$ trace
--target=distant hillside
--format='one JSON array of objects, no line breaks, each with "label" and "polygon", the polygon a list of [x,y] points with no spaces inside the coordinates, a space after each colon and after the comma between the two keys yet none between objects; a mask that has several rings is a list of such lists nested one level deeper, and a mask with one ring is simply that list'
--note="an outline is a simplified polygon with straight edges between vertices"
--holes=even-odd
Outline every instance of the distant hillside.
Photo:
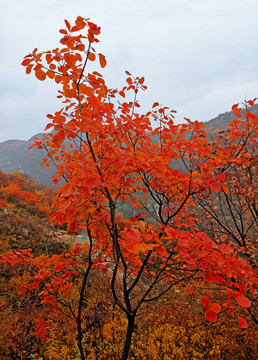
[{"label": "distant hillside", "polygon": [[[34,148],[27,150],[32,145],[34,137],[39,138],[43,135],[41,134],[37,134],[27,141],[23,140],[10,140],[0,143],[0,170],[6,173],[11,173],[17,171],[23,172],[33,177],[37,184],[44,184],[48,186],[53,186],[51,178],[55,173],[55,167],[46,168],[45,166],[40,167],[41,159],[46,156],[45,151]],[[215,118],[205,123],[207,131],[211,136],[215,136],[218,132],[227,126],[235,117],[233,111],[229,111],[219,115]],[[258,103],[252,107],[252,111],[258,116]],[[245,110],[242,111],[244,116]]]},{"label": "distant hillside", "polygon": [[33,252],[37,254],[44,253],[55,253],[67,248],[67,244],[74,239],[61,229],[49,224],[49,216],[52,210],[51,205],[55,193],[53,189],[40,185],[36,185],[30,177],[15,173],[11,175],[5,173],[0,170],[0,255],[8,249],[23,249],[32,248]]},{"label": "distant hillside", "polygon": [[46,156],[45,151],[34,148],[27,150],[33,143],[35,137],[39,138],[42,134],[37,134],[32,138],[27,141],[23,140],[8,140],[4,142],[0,143],[0,170],[6,173],[12,173],[16,171],[27,174],[34,178],[35,182],[38,184],[44,184],[48,186],[52,186],[52,182],[51,177],[55,174],[55,170],[53,167],[47,168],[44,166],[40,166],[42,157]]},{"label": "distant hillside", "polygon": [[[217,116],[217,117],[213,119],[206,122],[205,123],[207,131],[207,132],[211,134],[211,135],[216,133],[221,130],[225,129],[225,128],[230,122],[236,118],[233,111],[229,111],[231,112],[226,112]],[[251,108],[251,112],[255,113],[254,114],[258,115],[258,103]],[[246,115],[245,114],[246,110],[241,110],[242,116]]]}]

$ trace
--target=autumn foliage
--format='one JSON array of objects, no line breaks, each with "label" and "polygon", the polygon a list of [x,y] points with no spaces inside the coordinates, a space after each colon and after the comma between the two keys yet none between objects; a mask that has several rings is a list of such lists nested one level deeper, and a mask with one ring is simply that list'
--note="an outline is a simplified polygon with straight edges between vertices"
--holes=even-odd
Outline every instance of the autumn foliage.
[{"label": "autumn foliage", "polygon": [[[34,330],[45,342],[58,322],[66,323],[67,331],[77,347],[77,356],[81,359],[119,358],[123,359],[182,358],[202,358],[205,346],[209,347],[212,341],[208,331],[203,346],[187,353],[182,344],[188,339],[193,347],[203,335],[201,324],[221,322],[222,326],[235,320],[244,330],[256,317],[251,309],[257,281],[254,269],[253,252],[254,235],[257,230],[257,210],[254,192],[257,169],[257,148],[258,118],[250,111],[254,101],[245,101],[246,113],[242,119],[238,103],[232,107],[236,117],[224,135],[209,140],[203,124],[185,119],[184,123],[176,125],[173,120],[176,112],[155,102],[147,113],[140,114],[139,93],[146,90],[143,77],[135,77],[126,71],[126,85],[121,89],[110,89],[98,71],[87,72],[89,62],[97,61],[101,69],[106,66],[106,58],[96,50],[100,28],[88,20],[78,16],[73,26],[65,19],[65,29],[60,29],[62,48],[44,52],[34,51],[25,57],[22,63],[28,73],[33,71],[39,80],[51,79],[60,85],[58,96],[64,106],[54,114],[47,115],[50,121],[45,130],[52,130],[33,145],[46,150],[43,165],[56,167],[55,184],[62,178],[66,183],[59,187],[52,206],[54,211],[49,220],[57,225],[67,224],[67,232],[84,232],[84,241],[59,254],[35,256],[30,250],[8,252],[0,258],[5,267],[25,266],[32,269],[27,280],[20,283],[19,293],[23,298],[30,297],[32,293],[39,298],[39,303],[47,313],[42,327],[37,324]],[[188,303],[192,304],[193,315],[180,327],[170,313],[181,307],[188,312]],[[177,352],[164,346],[159,336],[170,333],[174,344],[181,344]],[[125,219],[118,213],[128,203],[133,209],[133,215]],[[209,348],[209,357],[220,359],[217,351]],[[149,334],[148,321],[160,324]],[[106,287],[92,287],[93,279]],[[19,190],[7,187],[7,194]],[[106,296],[102,303],[100,288]],[[144,342],[144,338],[148,338],[148,348]],[[112,347],[119,339],[116,350]],[[193,298],[198,305],[193,307]]]}]

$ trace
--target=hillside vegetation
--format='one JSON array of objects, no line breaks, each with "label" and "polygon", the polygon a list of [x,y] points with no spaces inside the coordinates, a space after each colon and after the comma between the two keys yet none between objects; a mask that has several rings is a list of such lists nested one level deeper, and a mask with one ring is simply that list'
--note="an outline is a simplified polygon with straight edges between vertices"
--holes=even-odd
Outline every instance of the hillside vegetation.
[{"label": "hillside vegetation", "polygon": [[[62,313],[41,299],[40,293],[44,288],[31,287],[29,297],[23,293],[23,283],[34,283],[42,263],[46,260],[46,256],[51,258],[58,277],[63,275],[58,268],[71,243],[71,236],[49,224],[48,219],[51,209],[53,190],[42,186],[38,186],[28,177],[18,173],[8,175],[0,171],[0,253],[5,254],[12,250],[27,249],[36,256],[34,262],[28,264],[21,262],[11,268],[1,265],[0,270],[0,356],[2,360],[16,359],[59,360],[79,359],[75,333],[75,324],[66,311],[66,306],[73,304],[76,299],[76,288],[79,284],[75,278],[70,286],[75,289],[69,291],[63,303]],[[154,305],[150,305],[142,310],[135,332],[137,336],[137,344],[133,342],[130,359],[219,359],[223,360],[240,359],[255,359],[256,348],[255,325],[250,316],[249,329],[241,329],[231,316],[225,315],[216,323],[208,323],[203,320],[202,307],[194,292],[189,292],[184,288],[178,287],[175,293],[167,296]],[[124,315],[114,303],[112,299],[112,294],[107,291],[110,278],[97,270],[90,277],[90,288],[83,312],[85,324],[85,340],[84,344],[88,359],[118,359],[122,348],[126,321]],[[125,228],[130,222],[119,215],[120,226]]]}]

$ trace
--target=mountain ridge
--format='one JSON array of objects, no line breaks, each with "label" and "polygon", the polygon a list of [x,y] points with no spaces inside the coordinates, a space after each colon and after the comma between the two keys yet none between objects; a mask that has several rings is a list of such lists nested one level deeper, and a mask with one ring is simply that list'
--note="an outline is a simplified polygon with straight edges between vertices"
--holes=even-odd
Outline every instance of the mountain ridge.
[{"label": "mountain ridge", "polygon": [[[53,184],[51,178],[55,173],[55,167],[46,168],[45,166],[40,166],[43,157],[46,156],[45,152],[34,147],[30,150],[27,149],[33,144],[35,138],[41,138],[44,133],[39,133],[26,140],[11,139],[0,143],[0,170],[6,173],[12,173],[16,171],[27,174],[33,178],[36,184],[42,184],[53,187]],[[232,111],[227,111],[222,114],[220,114],[215,118],[204,123],[209,134],[213,136],[215,134],[219,131],[224,129],[235,117],[234,112]],[[254,114],[258,115],[258,104],[256,104],[250,109]],[[243,116],[246,110],[244,109],[241,112]]]}]

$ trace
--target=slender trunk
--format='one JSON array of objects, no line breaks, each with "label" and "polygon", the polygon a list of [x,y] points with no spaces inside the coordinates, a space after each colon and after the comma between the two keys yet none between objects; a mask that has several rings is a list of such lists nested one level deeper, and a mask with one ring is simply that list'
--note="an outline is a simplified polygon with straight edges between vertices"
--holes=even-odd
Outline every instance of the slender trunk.
[{"label": "slender trunk", "polygon": [[131,315],[127,315],[128,322],[127,327],[127,332],[122,355],[121,360],[127,360],[129,355],[129,351],[131,346],[132,336],[134,331],[135,321],[135,314]]},{"label": "slender trunk", "polygon": [[91,257],[89,260],[89,263],[85,274],[84,277],[80,294],[80,298],[78,306],[77,325],[77,341],[78,347],[80,352],[81,360],[86,360],[84,351],[82,343],[83,336],[82,331],[82,313],[83,299],[86,286],[89,274],[92,264]]},{"label": "slender trunk", "polygon": [[86,360],[84,353],[82,342],[82,337],[81,326],[81,322],[78,322],[77,325],[77,342],[80,353],[81,360]]}]

